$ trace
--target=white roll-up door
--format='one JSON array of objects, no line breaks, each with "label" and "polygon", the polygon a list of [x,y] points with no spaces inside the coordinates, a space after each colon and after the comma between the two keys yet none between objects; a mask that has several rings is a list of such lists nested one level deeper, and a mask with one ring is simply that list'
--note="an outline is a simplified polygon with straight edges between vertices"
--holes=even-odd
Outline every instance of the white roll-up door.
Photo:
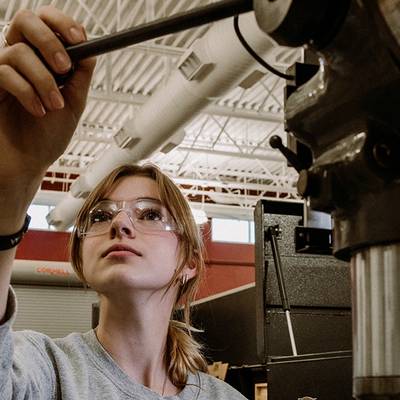
[{"label": "white roll-up door", "polygon": [[92,308],[92,304],[98,301],[97,295],[94,291],[89,289],[52,286],[16,285],[14,283],[13,287],[17,295],[18,301],[18,311],[16,320],[13,326],[14,330],[18,330],[29,329],[41,332],[51,337],[62,337],[72,332],[85,332],[91,329]]}]

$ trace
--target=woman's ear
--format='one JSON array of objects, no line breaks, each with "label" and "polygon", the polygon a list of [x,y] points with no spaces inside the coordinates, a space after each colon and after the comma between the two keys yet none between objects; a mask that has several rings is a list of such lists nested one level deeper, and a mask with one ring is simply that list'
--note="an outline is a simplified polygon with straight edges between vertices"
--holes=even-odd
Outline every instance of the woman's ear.
[{"label": "woman's ear", "polygon": [[186,265],[181,272],[182,276],[186,275],[187,276],[187,280],[189,280],[193,278],[197,275],[197,271],[195,267],[194,263],[192,263],[187,265]]}]

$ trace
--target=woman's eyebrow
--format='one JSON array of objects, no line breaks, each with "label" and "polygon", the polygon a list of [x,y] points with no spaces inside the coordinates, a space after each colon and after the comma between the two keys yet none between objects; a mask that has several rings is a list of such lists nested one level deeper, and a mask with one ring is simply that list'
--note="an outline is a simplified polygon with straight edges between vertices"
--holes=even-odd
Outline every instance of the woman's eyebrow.
[{"label": "woman's eyebrow", "polygon": [[160,203],[161,203],[161,200],[157,198],[151,197],[139,197],[133,200],[149,200],[154,201]]},{"label": "woman's eyebrow", "polygon": [[130,198],[132,199],[122,200],[114,200],[107,197],[102,198],[100,201],[144,201],[148,200],[158,202],[156,203],[161,203],[161,200],[158,198],[156,198],[148,196],[143,196],[145,197]]}]

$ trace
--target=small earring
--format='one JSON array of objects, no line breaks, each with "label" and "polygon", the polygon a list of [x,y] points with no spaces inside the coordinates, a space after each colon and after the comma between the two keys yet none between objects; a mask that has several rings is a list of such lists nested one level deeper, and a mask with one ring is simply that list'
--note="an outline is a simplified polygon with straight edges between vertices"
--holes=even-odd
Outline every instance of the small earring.
[{"label": "small earring", "polygon": [[183,274],[181,277],[181,286],[187,285],[186,284],[188,281],[188,276],[187,274]]}]

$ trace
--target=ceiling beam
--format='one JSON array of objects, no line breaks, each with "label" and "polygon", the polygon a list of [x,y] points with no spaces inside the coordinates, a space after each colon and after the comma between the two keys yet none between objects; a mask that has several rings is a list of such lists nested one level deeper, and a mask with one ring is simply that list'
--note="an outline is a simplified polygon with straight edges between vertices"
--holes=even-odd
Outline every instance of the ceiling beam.
[{"label": "ceiling beam", "polygon": [[192,153],[197,153],[210,155],[215,156],[221,156],[225,157],[242,159],[251,160],[272,161],[277,162],[282,162],[286,160],[279,152],[271,150],[272,151],[263,151],[264,154],[261,155],[257,154],[249,154],[237,152],[224,151],[212,149],[205,149],[189,147],[179,146],[175,149],[179,151],[184,151]]},{"label": "ceiling beam", "polygon": [[[208,114],[222,116],[228,116],[236,118],[240,118],[268,122],[279,122],[283,123],[284,118],[283,113],[277,113],[262,111],[251,110],[222,106],[214,104],[210,104],[201,112]],[[89,100],[124,103],[126,104],[139,106],[144,104],[150,97],[138,94],[124,93],[115,92],[109,93],[99,90],[94,90],[92,89],[89,94]]]},{"label": "ceiling beam", "polygon": [[293,197],[297,197],[297,190],[290,187],[275,187],[266,188],[265,192],[273,193],[275,195],[264,196],[266,195],[256,195],[242,194],[228,193],[214,192],[206,190],[191,189],[181,188],[181,191],[186,195],[196,195],[207,196],[215,202],[221,204],[232,204],[255,205],[256,202],[261,199],[269,199],[277,197],[281,194],[287,194]]},{"label": "ceiling beam", "polygon": [[[240,152],[216,150],[211,148],[203,148],[180,145],[173,150],[176,151],[202,154],[247,160],[256,160],[274,162],[282,162],[286,160],[279,151],[261,149],[253,146],[246,146],[246,152]],[[107,127],[102,128],[100,127],[91,127],[81,126],[73,138],[74,141],[84,141],[100,143],[112,143],[113,141],[112,137],[107,138],[90,135],[89,133],[102,133],[106,132],[111,133],[112,131],[108,130]],[[263,152],[261,154],[256,154],[252,151],[257,149]]]},{"label": "ceiling beam", "polygon": [[[250,180],[268,180],[272,179],[273,175],[264,173],[258,173],[250,171],[245,171],[230,169],[214,168],[203,166],[197,165],[192,168],[192,172],[196,172],[199,176],[203,175],[209,179],[213,180],[219,177],[223,181],[226,176],[230,176]],[[158,164],[163,171],[166,171],[174,176],[175,172],[179,169],[179,165],[170,163],[163,163],[162,159]],[[297,180],[297,173],[289,174],[285,176],[279,176],[280,178],[291,182]]]},{"label": "ceiling beam", "polygon": [[282,186],[271,184],[262,184],[248,183],[232,181],[221,181],[200,179],[184,178],[176,178],[172,177],[174,182],[180,185],[185,185],[201,187],[206,188],[220,188],[230,190],[238,189],[245,190],[253,190],[262,192],[269,191],[276,191],[289,190],[289,188],[291,192],[295,189],[290,185],[280,185]]}]

